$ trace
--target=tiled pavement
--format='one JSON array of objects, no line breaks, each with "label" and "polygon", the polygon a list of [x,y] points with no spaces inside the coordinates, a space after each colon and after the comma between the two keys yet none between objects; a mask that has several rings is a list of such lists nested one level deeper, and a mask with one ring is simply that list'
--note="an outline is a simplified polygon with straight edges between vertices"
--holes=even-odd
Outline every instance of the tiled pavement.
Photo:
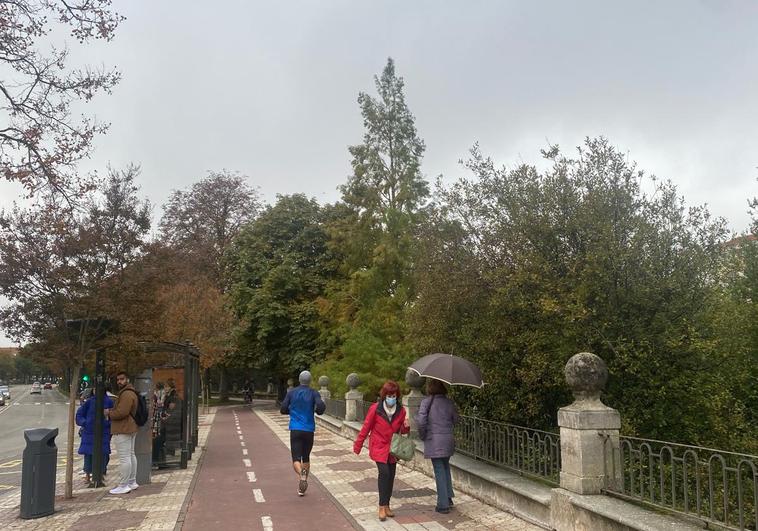
[{"label": "tiled pavement", "polygon": [[[422,531],[456,529],[471,531],[495,530],[510,531],[541,531],[541,529],[510,514],[485,504],[463,493],[456,492],[455,507],[448,516],[434,512],[436,500],[433,479],[421,473],[398,465],[392,504],[396,517],[380,522],[377,517],[377,472],[375,464],[369,459],[366,448],[359,457],[352,452],[352,442],[319,426],[316,432],[314,448],[311,460],[311,472],[333,497],[354,519],[359,526],[368,531],[381,530],[405,530]],[[289,446],[288,417],[280,415],[276,410],[255,408],[254,412],[268,425],[285,445]]]},{"label": "tiled pavement", "polygon": [[[457,493],[455,507],[449,515],[442,515],[433,511],[435,500],[433,479],[419,472],[399,466],[392,505],[397,517],[380,522],[376,516],[376,467],[364,451],[360,457],[353,454],[351,441],[320,427],[316,434],[312,463],[312,474],[328,491],[334,500],[354,521],[355,527],[371,531],[387,529],[421,531],[453,529],[519,531],[539,531],[537,527],[461,493]],[[89,531],[143,530],[173,530],[181,527],[189,491],[215,415],[215,409],[210,414],[200,417],[199,448],[185,470],[171,470],[153,474],[153,483],[125,496],[112,496],[107,493],[109,487],[95,490],[84,488],[80,479],[75,479],[74,500],[63,500],[63,467],[59,468],[55,514],[44,518],[23,521],[19,517],[20,492],[0,498],[0,529],[39,530],[85,529]],[[288,417],[280,415],[275,409],[256,409],[246,414],[254,414],[268,426],[284,445],[288,447],[289,437],[287,429]],[[276,529],[288,529],[284,524]],[[289,464],[284,465],[289,473]]]},{"label": "tiled pavement", "polygon": [[[62,530],[113,531],[125,529],[136,530],[173,530],[179,518],[212,423],[216,412],[212,408],[209,414],[199,416],[198,448],[185,470],[173,469],[153,473],[151,484],[141,486],[137,491],[121,496],[108,495],[108,491],[113,485],[98,489],[85,488],[81,478],[74,477],[74,500],[63,499],[65,467],[59,467],[56,488],[55,512],[52,516],[29,520],[19,519],[20,491],[0,499],[0,529],[37,530]],[[109,479],[112,484],[117,474],[117,458],[114,453],[111,458],[112,470]]]}]

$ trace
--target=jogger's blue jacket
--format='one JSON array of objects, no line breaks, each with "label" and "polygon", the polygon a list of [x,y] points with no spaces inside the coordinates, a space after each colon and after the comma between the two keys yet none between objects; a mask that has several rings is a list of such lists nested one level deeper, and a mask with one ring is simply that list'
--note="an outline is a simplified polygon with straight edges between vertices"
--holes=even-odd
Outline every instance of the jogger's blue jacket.
[{"label": "jogger's blue jacket", "polygon": [[301,385],[290,390],[281,405],[281,414],[290,414],[289,430],[295,430],[313,432],[315,431],[315,425],[314,412],[320,415],[325,412],[326,406],[318,392],[310,387],[305,385]]}]

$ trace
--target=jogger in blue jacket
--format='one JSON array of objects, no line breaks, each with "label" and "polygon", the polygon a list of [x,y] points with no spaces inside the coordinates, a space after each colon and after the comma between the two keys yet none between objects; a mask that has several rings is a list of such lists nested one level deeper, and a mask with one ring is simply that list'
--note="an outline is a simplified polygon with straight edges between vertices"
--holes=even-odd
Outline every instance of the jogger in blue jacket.
[{"label": "jogger in blue jacket", "polygon": [[318,392],[310,387],[311,375],[310,371],[302,371],[299,376],[299,386],[294,388],[289,391],[281,405],[281,413],[290,415],[289,427],[290,431],[291,452],[294,469],[299,478],[298,495],[303,496],[307,488],[307,481],[310,465],[310,455],[313,445],[315,426],[314,412],[320,415],[325,412],[326,406]]}]

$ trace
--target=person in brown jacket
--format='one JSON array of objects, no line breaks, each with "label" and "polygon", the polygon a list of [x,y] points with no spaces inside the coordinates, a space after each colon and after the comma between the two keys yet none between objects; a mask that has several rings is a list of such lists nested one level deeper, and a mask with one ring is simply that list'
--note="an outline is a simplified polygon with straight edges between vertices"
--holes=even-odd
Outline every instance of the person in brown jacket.
[{"label": "person in brown jacket", "polygon": [[135,453],[135,441],[138,427],[134,417],[137,410],[138,402],[137,392],[130,382],[127,374],[123,371],[118,373],[116,377],[119,390],[115,408],[105,411],[111,422],[112,439],[115,445],[119,461],[120,481],[118,485],[110,490],[110,494],[125,494],[140,487],[136,482],[137,464]]}]

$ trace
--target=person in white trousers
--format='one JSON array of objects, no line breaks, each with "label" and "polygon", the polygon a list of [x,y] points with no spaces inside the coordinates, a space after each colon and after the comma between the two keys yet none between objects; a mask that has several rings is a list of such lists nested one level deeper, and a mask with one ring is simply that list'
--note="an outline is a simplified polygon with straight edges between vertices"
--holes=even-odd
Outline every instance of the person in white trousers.
[{"label": "person in white trousers", "polygon": [[112,437],[118,456],[120,477],[119,484],[108,492],[112,494],[125,494],[137,489],[139,486],[136,481],[137,461],[135,454],[135,441],[138,427],[134,417],[137,410],[138,400],[137,392],[130,382],[127,374],[122,371],[117,374],[118,396],[115,407],[105,412],[111,421],[111,429]]}]

